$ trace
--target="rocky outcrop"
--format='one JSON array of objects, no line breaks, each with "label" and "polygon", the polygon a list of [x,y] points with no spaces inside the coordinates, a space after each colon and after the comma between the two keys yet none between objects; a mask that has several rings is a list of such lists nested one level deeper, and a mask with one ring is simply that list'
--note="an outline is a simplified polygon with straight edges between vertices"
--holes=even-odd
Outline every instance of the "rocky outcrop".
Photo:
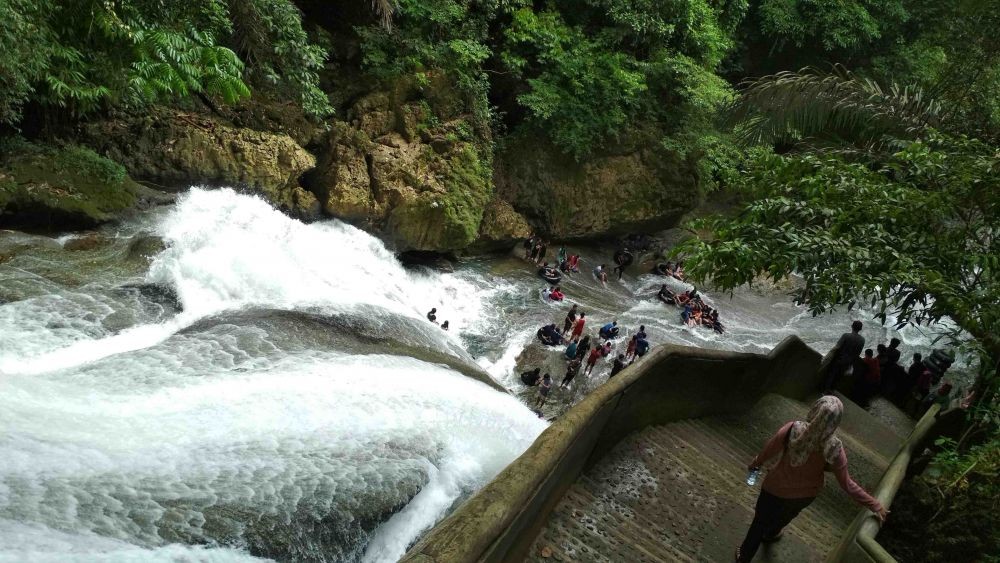
[{"label": "rocky outcrop", "polygon": [[480,227],[479,237],[474,245],[475,250],[495,250],[508,248],[517,241],[527,238],[532,234],[533,230],[524,217],[514,209],[510,203],[495,196],[486,207]]},{"label": "rocky outcrop", "polygon": [[623,146],[618,151],[599,154],[580,162],[562,154],[547,141],[526,134],[509,140],[503,153],[497,157],[496,190],[498,196],[508,202],[542,233],[557,239],[587,237],[634,232],[651,232],[674,226],[682,215],[700,203],[699,179],[695,158],[649,144],[634,143],[633,147]]},{"label": "rocky outcrop", "polygon": [[58,147],[38,145],[17,140],[7,139],[0,154],[0,225],[7,227],[65,230],[90,227],[115,218],[130,209],[143,198],[144,190],[130,178],[122,167],[82,147],[71,145]]},{"label": "rocky outcrop", "polygon": [[433,97],[426,92],[415,94],[400,86],[393,92],[380,92],[364,96],[355,103],[347,114],[347,120],[334,123],[316,169],[305,178],[311,190],[318,195],[324,212],[375,231],[399,251],[448,251],[464,249],[475,240],[492,192],[490,152],[480,148],[489,144],[482,131],[476,131],[467,117],[432,108]]},{"label": "rocky outcrop", "polygon": [[229,126],[204,116],[161,110],[142,116],[133,116],[88,124],[83,133],[83,140],[99,152],[123,165],[134,178],[172,187],[186,187],[193,184],[224,185],[243,187],[261,194],[273,204],[295,216],[309,219],[319,217],[319,201],[299,185],[299,177],[314,166],[315,158],[288,135]]}]

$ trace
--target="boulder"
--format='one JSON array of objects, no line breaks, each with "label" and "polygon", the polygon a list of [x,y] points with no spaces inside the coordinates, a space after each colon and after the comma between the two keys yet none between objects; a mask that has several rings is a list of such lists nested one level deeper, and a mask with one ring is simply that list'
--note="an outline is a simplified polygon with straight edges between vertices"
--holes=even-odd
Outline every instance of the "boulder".
[{"label": "boulder", "polygon": [[461,116],[444,123],[429,119],[431,111],[426,103],[406,100],[397,92],[371,94],[360,99],[348,113],[348,121],[334,121],[324,150],[316,167],[305,179],[326,213],[363,227],[378,234],[398,251],[424,251],[447,252],[466,248],[477,238],[484,211],[492,195],[491,157],[482,138],[477,138],[472,126]]},{"label": "boulder", "polygon": [[103,222],[118,218],[136,204],[140,188],[126,173],[123,167],[85,148],[75,145],[55,146],[39,145],[18,140],[6,140],[0,159],[0,225],[21,228],[65,230],[93,227]]},{"label": "boulder", "polygon": [[304,195],[298,178],[315,165],[315,158],[288,135],[230,126],[204,116],[161,110],[142,116],[132,116],[87,124],[82,139],[96,150],[124,165],[133,177],[167,186],[185,188],[193,184],[240,186],[260,194],[276,206],[297,216],[306,217],[316,214],[318,202]]},{"label": "boulder", "polygon": [[479,236],[474,246],[477,250],[497,250],[510,247],[517,242],[530,236],[533,231],[524,216],[517,212],[510,203],[498,197],[494,197],[487,205],[485,209],[479,231]]},{"label": "boulder", "polygon": [[696,157],[657,147],[655,143],[635,143],[618,147],[617,151],[598,154],[579,162],[561,153],[544,138],[522,134],[508,141],[504,152],[497,157],[496,186],[497,195],[508,202],[532,224],[552,238],[565,239],[614,235],[632,232],[652,232],[674,226],[681,217],[701,202]]}]

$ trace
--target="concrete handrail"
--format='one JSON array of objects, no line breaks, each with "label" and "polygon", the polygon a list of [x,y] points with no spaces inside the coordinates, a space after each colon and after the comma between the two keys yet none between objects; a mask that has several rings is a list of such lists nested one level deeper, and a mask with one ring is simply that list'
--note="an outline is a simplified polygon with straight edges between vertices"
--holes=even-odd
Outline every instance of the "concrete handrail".
[{"label": "concrete handrail", "polygon": [[767,356],[670,345],[661,346],[598,388],[547,428],[524,453],[413,546],[401,561],[416,563],[460,563],[522,559],[552,509],[581,472],[631,432],[652,425],[690,418],[747,411],[766,393],[778,393],[799,400],[806,398],[819,384],[821,355],[792,335],[781,342]]},{"label": "concrete handrail", "polygon": [[[863,561],[881,563],[895,563],[896,559],[881,546],[875,538],[880,528],[877,518],[868,509],[863,509],[858,514],[840,543],[827,557],[826,563]],[[884,507],[889,508],[904,479],[907,469],[916,450],[921,445],[936,422],[936,417],[940,410],[940,405],[934,404],[921,418],[890,463],[885,473],[872,493]]]}]

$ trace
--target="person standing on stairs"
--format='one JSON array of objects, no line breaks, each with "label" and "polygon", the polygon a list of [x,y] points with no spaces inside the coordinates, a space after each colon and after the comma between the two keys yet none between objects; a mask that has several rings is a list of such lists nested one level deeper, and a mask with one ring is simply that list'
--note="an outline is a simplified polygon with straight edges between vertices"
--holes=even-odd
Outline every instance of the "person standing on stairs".
[{"label": "person standing on stairs", "polygon": [[882,523],[889,512],[880,503],[850,478],[844,445],[835,433],[843,415],[843,404],[836,396],[826,395],[815,401],[807,416],[807,421],[793,421],[785,424],[768,440],[763,449],[750,463],[749,470],[765,468],[767,472],[756,505],[754,518],[743,542],[736,550],[735,563],[747,563],[752,560],[762,542],[776,541],[781,537],[783,529],[804,509],[810,505],[823,487],[825,467],[830,466],[841,488],[857,503],[871,510]]},{"label": "person standing on stairs", "polygon": [[854,321],[851,326],[852,332],[842,334],[835,347],[836,352],[833,360],[827,371],[822,390],[826,394],[832,394],[841,378],[853,365],[856,360],[864,349],[865,340],[860,333],[863,326],[860,321]]}]

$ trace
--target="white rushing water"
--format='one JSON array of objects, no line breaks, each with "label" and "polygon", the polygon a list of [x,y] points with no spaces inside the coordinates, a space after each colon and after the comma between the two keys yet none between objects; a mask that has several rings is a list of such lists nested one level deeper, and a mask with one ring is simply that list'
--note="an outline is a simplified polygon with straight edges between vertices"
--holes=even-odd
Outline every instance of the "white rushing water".
[{"label": "white rushing water", "polygon": [[[174,206],[98,232],[94,244],[71,250],[87,234],[50,238],[0,231],[0,279],[0,561],[103,561],[289,559],[348,561],[395,561],[416,538],[527,448],[546,425],[518,400],[447,366],[475,375],[477,364],[505,386],[528,396],[516,375],[519,369],[541,364],[561,378],[561,348],[543,350],[533,344],[538,326],[561,321],[570,302],[579,302],[588,315],[590,330],[617,319],[627,335],[644,323],[654,346],[663,342],[763,353],[792,333],[825,353],[855,317],[864,320],[869,347],[899,335],[905,354],[929,351],[936,331],[912,327],[899,332],[875,326],[863,311],[813,318],[779,290],[740,289],[731,297],[707,293],[704,298],[721,309],[726,335],[680,325],[677,310],[652,299],[663,278],[634,270],[603,288],[586,272],[607,258],[608,249],[580,248],[584,273],[565,279],[566,304],[541,301],[534,268],[511,256],[463,260],[452,274],[403,267],[376,238],[336,220],[306,225],[288,218],[257,198],[227,190],[192,190]],[[546,408],[556,414],[607,380],[609,366],[603,364],[591,374],[578,376],[572,389],[555,389]],[[453,327],[449,333],[427,322],[423,315],[433,306]]]},{"label": "white rushing water", "polygon": [[[325,330],[293,318],[278,332],[269,324],[279,311],[309,311],[313,316],[345,318],[379,330],[421,321],[428,329],[421,335],[445,355],[468,359],[458,342],[463,328],[481,315],[484,296],[460,276],[405,270],[375,238],[337,221],[308,225],[291,220],[255,198],[224,190],[193,190],[153,225],[168,246],[145,268],[117,268],[136,232],[109,233],[106,255],[94,250],[89,261],[41,244],[0,267],[0,283],[14,295],[0,312],[0,560],[233,560],[252,556],[395,561],[418,535],[447,513],[455,501],[482,485],[529,445],[545,425],[514,398],[432,361],[392,354],[393,345],[376,355],[349,340],[323,340]],[[422,320],[426,308],[447,304],[453,332],[447,334]],[[173,290],[177,305],[131,289],[151,285]]]}]

